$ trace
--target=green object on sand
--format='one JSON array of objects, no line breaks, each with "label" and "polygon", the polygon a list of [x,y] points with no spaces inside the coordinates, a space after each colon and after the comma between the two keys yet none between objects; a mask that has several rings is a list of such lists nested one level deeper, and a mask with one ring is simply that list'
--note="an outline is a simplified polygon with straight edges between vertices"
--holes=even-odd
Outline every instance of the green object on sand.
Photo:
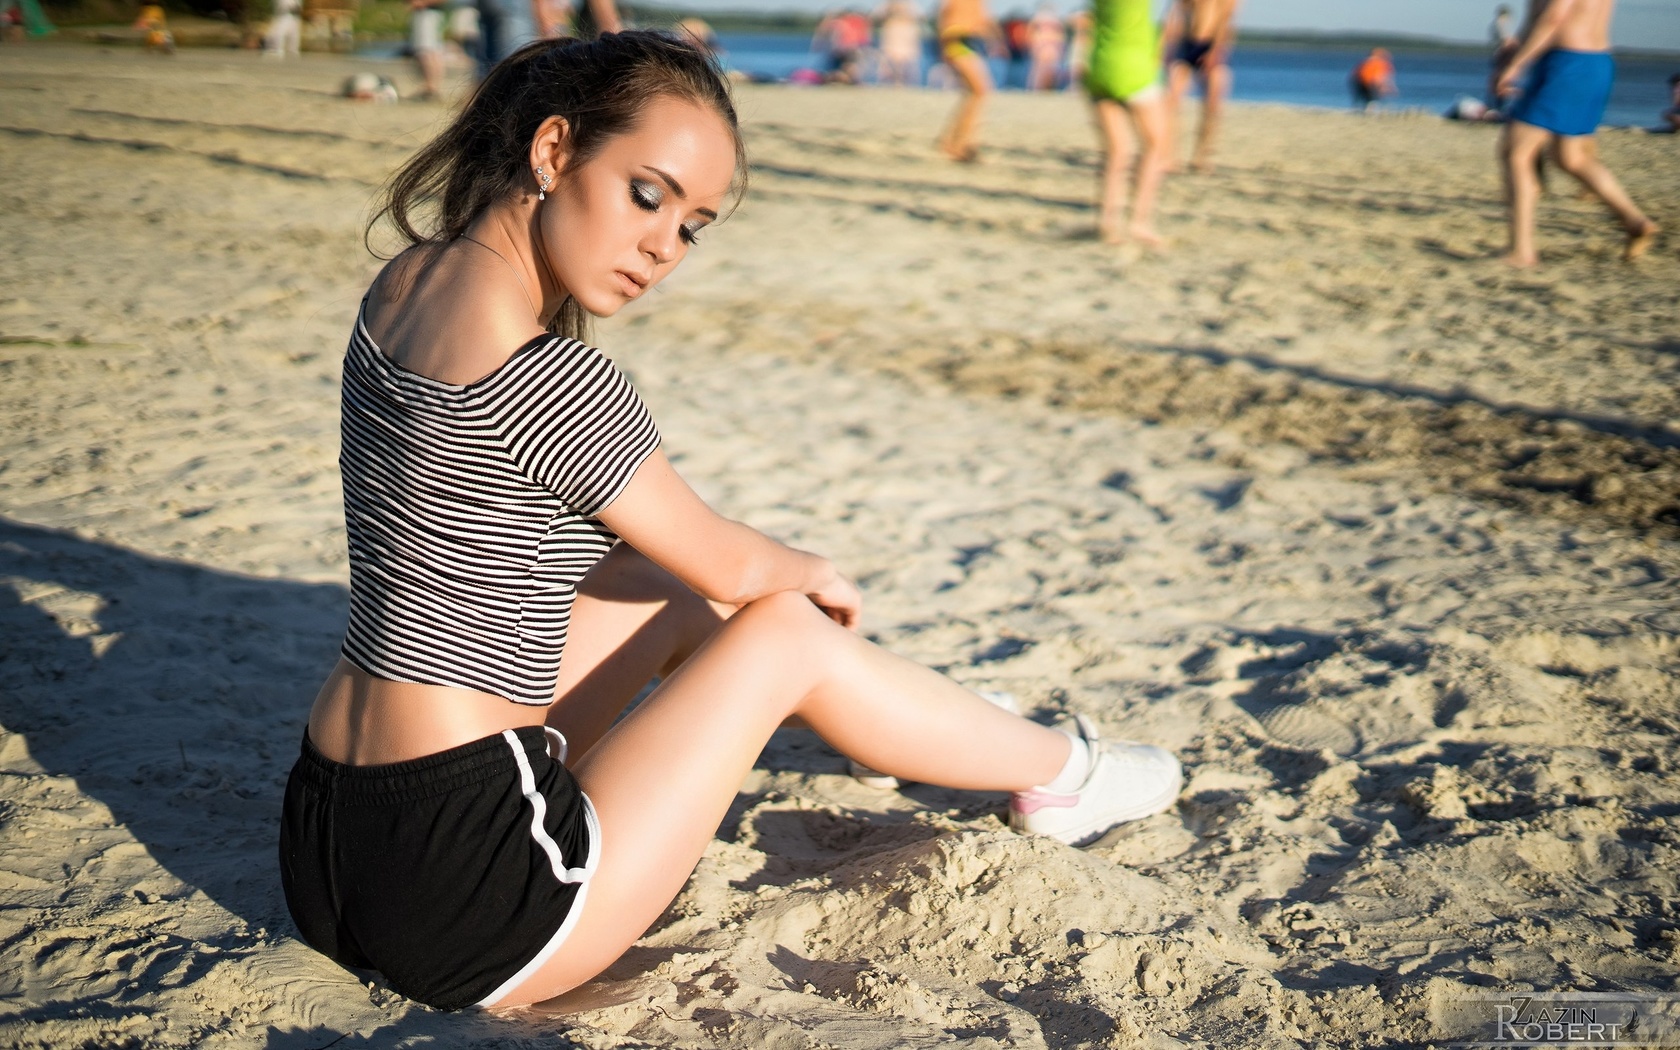
[{"label": "green object on sand", "polygon": [[56,32],[56,28],[45,15],[37,0],[14,0],[22,10],[25,29],[28,35],[32,37],[41,37]]}]

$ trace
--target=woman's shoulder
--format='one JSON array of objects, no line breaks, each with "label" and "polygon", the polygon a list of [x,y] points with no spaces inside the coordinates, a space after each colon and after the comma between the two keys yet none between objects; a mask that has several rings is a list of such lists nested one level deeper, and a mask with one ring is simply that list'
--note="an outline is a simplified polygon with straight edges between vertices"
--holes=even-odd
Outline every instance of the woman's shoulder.
[{"label": "woman's shoulder", "polygon": [[530,314],[528,303],[517,287],[486,279],[472,267],[456,266],[446,247],[419,244],[393,258],[371,285],[363,308],[363,323],[369,338],[387,358],[407,370],[444,384],[470,386],[498,372],[513,356],[546,334]]}]

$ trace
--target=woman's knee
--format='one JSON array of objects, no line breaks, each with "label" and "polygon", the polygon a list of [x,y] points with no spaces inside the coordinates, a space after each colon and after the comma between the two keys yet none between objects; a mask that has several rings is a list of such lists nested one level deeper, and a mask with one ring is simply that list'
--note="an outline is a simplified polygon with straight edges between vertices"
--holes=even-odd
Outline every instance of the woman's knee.
[{"label": "woman's knee", "polygon": [[755,600],[743,606],[731,620],[731,628],[777,647],[778,651],[788,654],[808,666],[815,667],[845,639],[851,637],[850,633],[830,619],[805,595],[794,592],[779,592]]}]

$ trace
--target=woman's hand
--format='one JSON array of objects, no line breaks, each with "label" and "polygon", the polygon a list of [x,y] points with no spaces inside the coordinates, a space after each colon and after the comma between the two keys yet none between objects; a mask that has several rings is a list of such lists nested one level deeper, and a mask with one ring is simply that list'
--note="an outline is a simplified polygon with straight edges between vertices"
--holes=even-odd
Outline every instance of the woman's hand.
[{"label": "woman's hand", "polygon": [[822,558],[822,563],[826,570],[826,578],[815,587],[806,591],[807,597],[832,620],[850,630],[857,630],[861,616],[861,595],[856,586],[838,572],[832,564]]}]

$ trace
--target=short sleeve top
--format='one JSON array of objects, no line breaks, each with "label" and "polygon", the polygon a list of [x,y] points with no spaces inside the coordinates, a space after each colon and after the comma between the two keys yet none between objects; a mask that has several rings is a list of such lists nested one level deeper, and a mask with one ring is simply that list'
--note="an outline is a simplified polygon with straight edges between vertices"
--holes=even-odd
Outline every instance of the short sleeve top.
[{"label": "short sleeve top", "polygon": [[343,369],[341,465],[351,579],[350,619],[341,651],[347,660],[369,673],[389,680],[467,688],[536,706],[551,703],[578,582],[618,539],[595,515],[613,502],[661,439],[647,409],[626,376],[601,352],[573,339],[549,335],[530,340],[489,376],[461,386],[410,372],[383,355],[358,315]]}]

